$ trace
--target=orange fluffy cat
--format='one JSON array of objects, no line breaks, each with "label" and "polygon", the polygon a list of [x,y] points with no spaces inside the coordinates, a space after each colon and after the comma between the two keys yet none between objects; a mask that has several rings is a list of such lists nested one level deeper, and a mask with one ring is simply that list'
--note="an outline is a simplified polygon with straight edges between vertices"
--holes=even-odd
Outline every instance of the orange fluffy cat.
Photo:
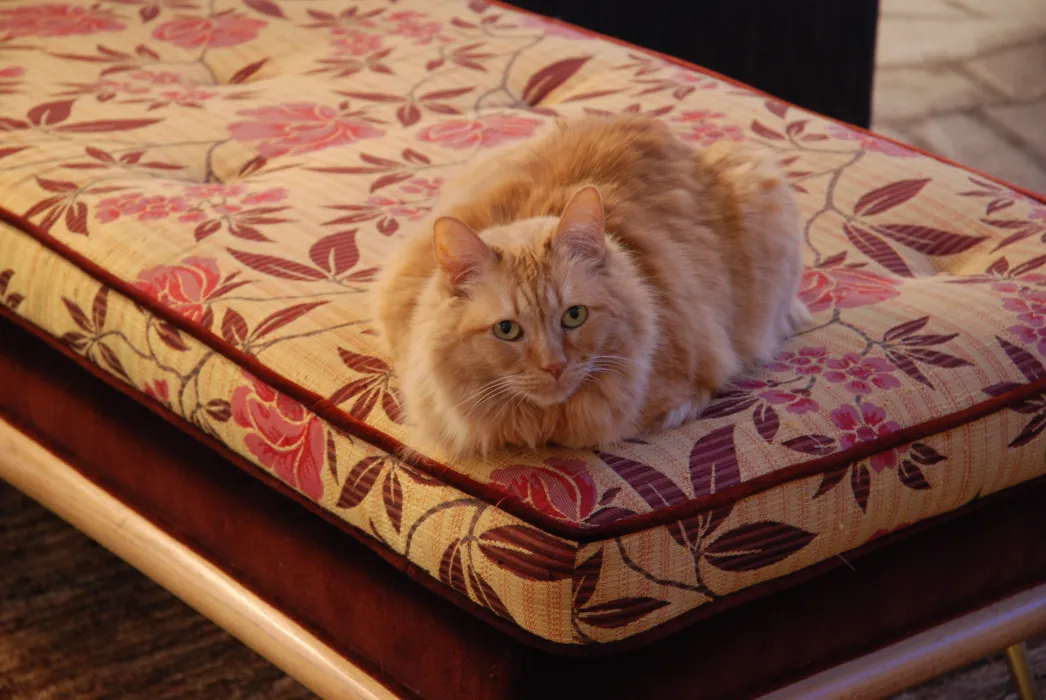
[{"label": "orange fluffy cat", "polygon": [[718,387],[747,364],[770,359],[783,339],[808,317],[796,296],[801,273],[801,234],[790,188],[762,157],[733,144],[718,144],[699,153],[677,139],[661,121],[638,118],[591,118],[561,124],[544,137],[487,158],[449,186],[425,229],[410,237],[386,267],[376,289],[376,319],[398,371],[408,420],[454,454],[482,453],[502,445],[594,446],[677,426],[698,416]]}]

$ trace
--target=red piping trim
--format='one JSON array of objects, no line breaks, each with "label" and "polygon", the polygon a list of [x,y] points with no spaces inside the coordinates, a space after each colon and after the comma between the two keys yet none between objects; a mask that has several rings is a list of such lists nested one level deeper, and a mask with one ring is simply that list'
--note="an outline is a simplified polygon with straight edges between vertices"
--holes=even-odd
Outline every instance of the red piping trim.
[{"label": "red piping trim", "polygon": [[[704,497],[692,499],[655,511],[596,526],[585,526],[564,522],[536,511],[487,484],[473,480],[436,461],[421,456],[398,441],[338,409],[323,397],[287,379],[226,342],[214,333],[203,329],[161,305],[133,285],[119,278],[51,236],[23,217],[0,207],[0,219],[31,236],[102,283],[112,288],[254,374],[277,390],[296,399],[329,423],[355,435],[384,451],[401,455],[407,453],[415,466],[457,488],[554,535],[584,543],[635,532],[668,523],[791,481],[834,470],[896,446],[971,422],[1046,390],[1046,380],[1041,380],[947,416],[913,426],[874,442],[862,443],[854,448],[772,472]],[[563,22],[504,4],[501,0],[492,0],[493,3],[519,13],[543,17],[548,21],[648,54],[768,97],[777,99],[737,81],[691,63]],[[860,132],[869,134],[1001,184],[1045,204],[1046,197],[1009,184],[939,156],[827,117],[821,117]]]}]

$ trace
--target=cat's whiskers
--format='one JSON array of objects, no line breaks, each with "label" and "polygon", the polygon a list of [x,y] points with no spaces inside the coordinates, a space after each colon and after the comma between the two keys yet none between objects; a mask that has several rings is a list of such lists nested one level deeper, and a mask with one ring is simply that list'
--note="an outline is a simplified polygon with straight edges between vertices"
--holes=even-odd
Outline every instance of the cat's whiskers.
[{"label": "cat's whiskers", "polygon": [[513,398],[519,394],[520,390],[514,387],[515,382],[513,381],[519,374],[505,376],[499,381],[491,382],[497,385],[487,390],[468,411],[463,418],[467,418],[484,405],[506,396]]},{"label": "cat's whiskers", "polygon": [[495,393],[501,388],[508,386],[515,375],[508,375],[496,379],[481,385],[479,389],[462,401],[453,407],[456,409],[471,401],[478,401],[490,393]]},{"label": "cat's whiskers", "polygon": [[497,385],[504,382],[506,378],[501,378],[482,384],[478,389],[454,406],[455,409],[460,407],[464,404],[474,400],[478,400],[485,393],[497,388]]},{"label": "cat's whiskers", "polygon": [[627,370],[630,364],[638,364],[634,359],[616,355],[597,355],[590,358],[586,364],[586,377],[597,374],[610,373],[615,374],[628,381],[629,377]]},{"label": "cat's whiskers", "polygon": [[601,355],[595,355],[588,359],[592,362],[605,362],[623,365],[631,364],[638,365],[639,363],[636,359],[620,355],[612,354],[605,354]]},{"label": "cat's whiskers", "polygon": [[487,403],[495,400],[499,397],[511,391],[509,384],[502,384],[486,392],[474,402],[465,415],[470,415],[480,407]]},{"label": "cat's whiskers", "polygon": [[518,379],[515,384],[521,391],[535,390],[540,388],[543,382],[535,377],[528,375],[519,375]]},{"label": "cat's whiskers", "polygon": [[595,386],[603,389],[608,392],[612,390],[606,381],[605,377],[594,375],[587,375],[583,381],[591,381]]},{"label": "cat's whiskers", "polygon": [[596,367],[610,367],[624,369],[629,367],[628,363],[611,358],[605,359],[597,359],[590,362],[591,366]]}]

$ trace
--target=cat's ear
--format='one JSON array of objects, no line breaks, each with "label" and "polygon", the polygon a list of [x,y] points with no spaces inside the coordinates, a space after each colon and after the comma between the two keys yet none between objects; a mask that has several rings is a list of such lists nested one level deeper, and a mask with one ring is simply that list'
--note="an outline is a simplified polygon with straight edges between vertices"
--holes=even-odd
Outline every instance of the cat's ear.
[{"label": "cat's ear", "polygon": [[434,255],[439,268],[443,271],[452,287],[457,288],[497,261],[497,256],[468,225],[453,217],[441,217],[434,223]]},{"label": "cat's ear", "polygon": [[562,246],[572,255],[594,262],[602,262],[605,256],[605,221],[602,197],[595,187],[587,186],[575,193],[566,206],[551,240],[554,246]]}]

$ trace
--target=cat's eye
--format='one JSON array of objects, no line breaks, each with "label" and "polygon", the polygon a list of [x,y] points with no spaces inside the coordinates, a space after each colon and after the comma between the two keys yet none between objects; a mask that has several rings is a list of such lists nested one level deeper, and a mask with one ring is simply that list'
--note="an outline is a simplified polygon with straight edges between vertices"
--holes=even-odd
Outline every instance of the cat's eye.
[{"label": "cat's eye", "polygon": [[564,313],[561,320],[561,324],[564,328],[571,329],[579,327],[584,323],[588,316],[588,309],[584,306],[576,305],[567,309]]},{"label": "cat's eye", "polygon": [[523,330],[519,324],[513,321],[508,320],[504,320],[494,324],[492,328],[494,335],[500,339],[511,342],[520,340],[523,336]]}]

